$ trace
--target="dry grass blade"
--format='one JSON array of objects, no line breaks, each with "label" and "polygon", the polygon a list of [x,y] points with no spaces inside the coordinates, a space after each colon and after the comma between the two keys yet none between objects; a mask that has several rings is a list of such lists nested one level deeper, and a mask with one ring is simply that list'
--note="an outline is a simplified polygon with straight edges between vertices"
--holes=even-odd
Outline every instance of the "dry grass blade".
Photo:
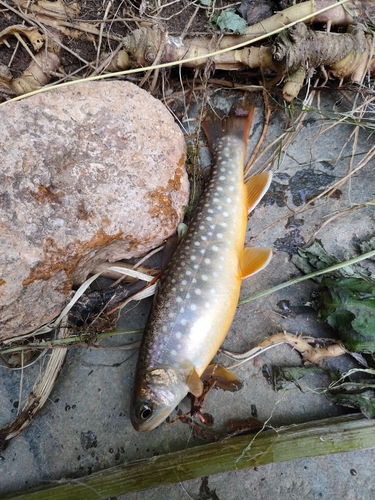
[{"label": "dry grass blade", "polygon": [[[67,353],[67,347],[60,347],[55,349],[51,352],[49,360],[43,374],[37,380],[23,408],[13,422],[0,430],[0,450],[5,448],[9,441],[21,433],[32,421],[36,414],[43,406],[47,400],[54,386],[56,380],[60,372]],[[63,326],[59,330],[59,338],[68,337],[69,329]]]}]

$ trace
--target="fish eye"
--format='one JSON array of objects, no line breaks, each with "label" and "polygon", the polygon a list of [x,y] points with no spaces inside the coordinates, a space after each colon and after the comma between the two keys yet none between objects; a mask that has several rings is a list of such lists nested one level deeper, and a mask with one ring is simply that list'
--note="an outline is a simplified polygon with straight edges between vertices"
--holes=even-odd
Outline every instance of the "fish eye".
[{"label": "fish eye", "polygon": [[146,420],[151,417],[151,416],[153,412],[152,408],[146,404],[145,404],[141,406],[139,413],[139,415],[142,420]]}]

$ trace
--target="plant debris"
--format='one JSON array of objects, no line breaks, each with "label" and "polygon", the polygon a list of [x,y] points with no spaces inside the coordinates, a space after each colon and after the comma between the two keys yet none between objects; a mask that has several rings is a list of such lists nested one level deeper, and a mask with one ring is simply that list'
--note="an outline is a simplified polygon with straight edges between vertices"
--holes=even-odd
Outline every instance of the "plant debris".
[{"label": "plant debris", "polygon": [[[354,264],[315,279],[320,283],[318,289],[317,305],[319,310],[319,319],[328,323],[338,334],[346,349],[352,352],[375,353],[375,282],[372,278],[369,270],[359,264]],[[327,253],[320,241],[316,240],[312,245],[305,249],[299,249],[298,254],[291,259],[297,267],[307,274],[317,269],[321,269],[339,262],[336,258]],[[375,246],[375,237],[366,242],[363,248],[373,250]]]}]

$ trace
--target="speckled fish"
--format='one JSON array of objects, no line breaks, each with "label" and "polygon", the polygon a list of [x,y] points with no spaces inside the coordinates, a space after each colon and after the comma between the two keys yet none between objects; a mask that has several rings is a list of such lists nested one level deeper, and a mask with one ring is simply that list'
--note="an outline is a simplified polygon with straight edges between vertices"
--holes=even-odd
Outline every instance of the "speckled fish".
[{"label": "speckled fish", "polygon": [[214,158],[210,176],[195,213],[186,233],[161,278],[160,287],[147,323],[138,358],[131,409],[131,418],[134,428],[139,431],[149,431],[162,423],[189,391],[197,397],[202,394],[203,386],[200,378],[224,340],[233,320],[239,297],[242,279],[254,274],[265,267],[271,259],[272,253],[270,249],[244,248],[248,212],[255,207],[270,185],[272,175],[266,172],[252,177],[244,184],[244,163],[250,129],[254,112],[253,104],[249,104],[244,108],[239,108],[228,117],[221,120],[211,113],[205,120],[202,126]]}]

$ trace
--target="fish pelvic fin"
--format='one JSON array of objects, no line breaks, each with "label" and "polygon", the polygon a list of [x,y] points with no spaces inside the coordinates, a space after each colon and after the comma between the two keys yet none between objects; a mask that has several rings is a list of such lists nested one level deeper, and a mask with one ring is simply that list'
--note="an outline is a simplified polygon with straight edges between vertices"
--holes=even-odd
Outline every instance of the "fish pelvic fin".
[{"label": "fish pelvic fin", "polygon": [[207,382],[213,379],[215,380],[215,386],[227,391],[234,392],[240,390],[243,386],[241,380],[231,371],[221,365],[215,364],[210,364],[205,370],[201,376],[201,379],[206,382]]},{"label": "fish pelvic fin", "polygon": [[247,146],[247,141],[250,131],[254,114],[254,104],[251,102],[244,102],[241,106],[232,108],[232,109],[228,117],[221,118],[212,111],[208,113],[205,119],[202,123],[202,127],[207,139],[211,151],[214,151],[216,144],[225,137],[234,137],[243,142],[244,148],[243,154],[245,157]]},{"label": "fish pelvic fin", "polygon": [[245,184],[246,195],[248,211],[249,212],[254,209],[259,202],[262,198],[268,189],[272,180],[272,172],[264,172],[257,175],[252,176]]},{"label": "fish pelvic fin", "polygon": [[191,371],[187,379],[186,383],[189,389],[190,393],[197,397],[201,396],[203,392],[203,383],[194,367]]},{"label": "fish pelvic fin", "polygon": [[263,248],[249,247],[244,249],[239,260],[239,265],[241,278],[243,279],[253,275],[260,271],[266,267],[270,261],[272,257],[272,249]]}]

